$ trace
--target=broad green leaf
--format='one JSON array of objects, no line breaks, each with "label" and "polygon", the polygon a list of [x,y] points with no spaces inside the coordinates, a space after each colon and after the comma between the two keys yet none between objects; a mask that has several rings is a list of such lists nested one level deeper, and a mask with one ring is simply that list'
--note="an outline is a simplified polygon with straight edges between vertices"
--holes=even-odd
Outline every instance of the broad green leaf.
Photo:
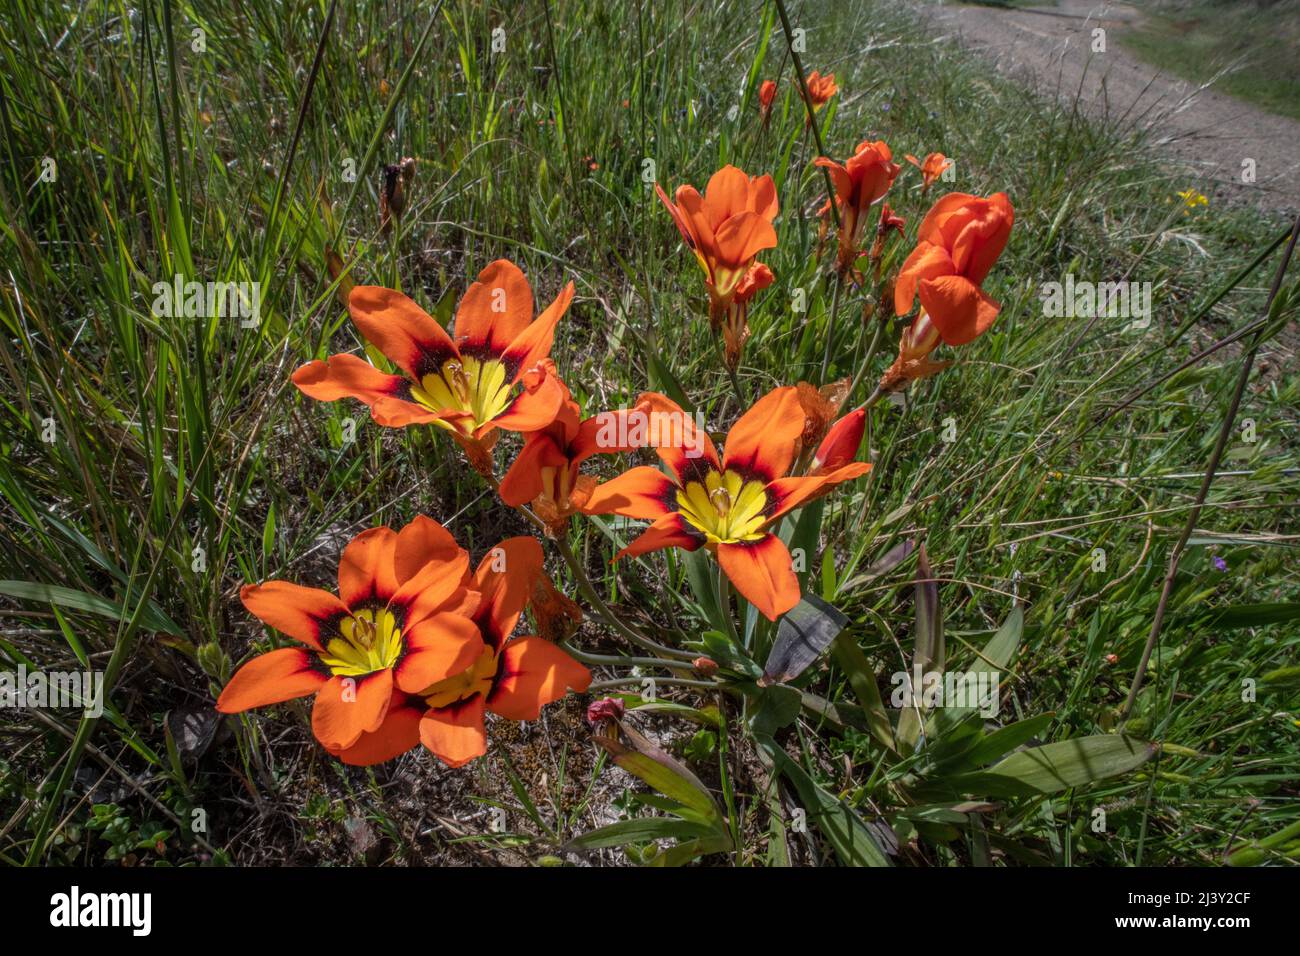
[{"label": "broad green leaf", "polygon": [[756,736],[755,740],[770,758],[776,767],[794,786],[810,820],[826,838],[843,864],[847,866],[882,867],[891,865],[868,826],[852,808],[823,789],[769,737]]},{"label": "broad green leaf", "polygon": [[1117,735],[1097,735],[1056,742],[1014,753],[985,771],[954,776],[946,782],[957,791],[991,797],[1009,797],[1051,793],[1091,783],[1128,772],[1146,762],[1159,749],[1157,744]]},{"label": "broad green leaf", "polygon": [[[0,582],[0,593],[15,598],[49,603],[73,610],[94,614],[120,622],[129,615],[122,605],[94,594],[60,586],[36,582],[5,580]],[[146,607],[141,617],[141,624],[145,629],[178,637],[184,636],[182,630],[151,602]]]}]

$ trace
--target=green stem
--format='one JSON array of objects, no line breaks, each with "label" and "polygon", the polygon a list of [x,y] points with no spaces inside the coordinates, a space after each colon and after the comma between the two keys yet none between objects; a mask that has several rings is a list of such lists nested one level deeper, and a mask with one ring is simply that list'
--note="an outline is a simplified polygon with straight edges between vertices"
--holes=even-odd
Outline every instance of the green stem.
[{"label": "green stem", "polygon": [[822,384],[826,384],[827,380],[831,350],[840,297],[843,285],[843,273],[837,270],[830,308],[827,318],[824,351],[820,380]]},{"label": "green stem", "polygon": [[[678,678],[649,678],[654,680],[656,684],[691,687],[712,690],[721,689],[721,685],[715,682]],[[630,677],[592,683],[588,689],[589,694],[630,684],[639,684],[648,678],[642,677]]]},{"label": "green stem", "polygon": [[660,644],[645,636],[618,618],[602,599],[587,575],[567,541],[557,538],[556,545],[574,577],[579,590],[591,605],[603,622],[633,644],[658,655],[688,660],[693,657],[692,653]]}]

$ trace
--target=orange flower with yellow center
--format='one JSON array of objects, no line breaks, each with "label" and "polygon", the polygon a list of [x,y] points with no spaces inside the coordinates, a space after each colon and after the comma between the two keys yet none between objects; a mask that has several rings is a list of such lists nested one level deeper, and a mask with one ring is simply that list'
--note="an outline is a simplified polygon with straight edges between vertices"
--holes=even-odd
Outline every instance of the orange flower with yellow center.
[{"label": "orange flower with yellow center", "polygon": [[672,401],[653,392],[643,397],[659,415],[679,424],[681,441],[675,444],[661,443],[655,447],[669,474],[650,466],[636,467],[594,489],[584,510],[592,514],[615,514],[652,521],[649,527],[617,555],[617,559],[671,547],[693,550],[704,547],[711,551],[738,592],[772,621],[796,605],[801,596],[786,545],[770,529],[780,517],[840,483],[867,473],[871,465],[857,461],[817,476],[788,476],[807,422],[796,387],[780,387],[768,393],[737,421],[729,431],[721,459],[709,436],[695,429],[690,417]]},{"label": "orange flower with yellow center", "polygon": [[394,699],[462,671],[480,656],[484,644],[471,618],[481,601],[468,572],[468,555],[439,523],[419,516],[398,533],[382,526],[359,534],[345,547],[338,569],[338,595],[277,580],[243,587],[240,600],[258,619],[304,645],[270,651],[247,662],[230,679],[216,703],[219,712],[236,713],[313,694],[312,731],[326,749],[348,763],[375,763],[410,749],[382,730]]},{"label": "orange flower with yellow center", "polygon": [[859,253],[863,233],[869,221],[868,212],[871,206],[882,199],[902,168],[892,161],[892,152],[884,141],[864,141],[858,145],[856,152],[842,165],[824,157],[818,157],[813,163],[827,170],[835,191],[835,199],[840,215],[839,239],[837,265],[841,271],[850,270]]},{"label": "orange flower with yellow center", "polygon": [[596,482],[593,477],[581,474],[581,465],[593,455],[629,451],[639,446],[626,440],[635,433],[629,423],[629,417],[638,414],[638,409],[602,412],[584,420],[566,385],[561,382],[565,399],[555,420],[543,429],[525,434],[523,447],[500,483],[499,494],[504,502],[514,508],[529,504],[554,536],[562,533],[572,515],[580,511]]},{"label": "orange flower with yellow center", "polygon": [[736,167],[728,165],[717,171],[710,179],[703,196],[692,185],[682,185],[676,191],[674,203],[656,182],[656,191],[678,228],[683,239],[696,256],[703,270],[710,299],[710,321],[716,331],[720,327],[733,304],[739,287],[753,268],[759,251],[777,246],[777,237],[772,223],[780,209],[772,176],[750,177]]},{"label": "orange flower with yellow center", "polygon": [[395,290],[374,286],[356,286],[349,296],[349,313],[365,338],[405,374],[387,375],[355,355],[340,354],[302,366],[293,375],[294,384],[307,395],[327,402],[350,396],[367,403],[377,424],[394,427],[427,422],[449,431],[469,449],[487,443],[495,429],[524,432],[544,428],[556,416],[565,395],[550,366],[546,365],[557,323],[572,301],[575,286],[570,281],[554,301],[535,319],[533,293],[520,268],[506,260],[497,260],[485,267],[461,299],[455,322],[455,340],[410,298]]},{"label": "orange flower with yellow center", "polygon": [[457,767],[487,752],[485,714],[489,712],[511,720],[536,720],[542,707],[563,698],[571,689],[581,694],[591,684],[590,672],[559,647],[538,636],[512,637],[522,613],[536,592],[544,573],[541,545],[533,538],[515,537],[498,544],[481,562],[473,579],[483,598],[473,618],[482,640],[482,650],[469,668],[421,689],[404,708],[420,712],[418,730],[420,742],[448,766]]}]

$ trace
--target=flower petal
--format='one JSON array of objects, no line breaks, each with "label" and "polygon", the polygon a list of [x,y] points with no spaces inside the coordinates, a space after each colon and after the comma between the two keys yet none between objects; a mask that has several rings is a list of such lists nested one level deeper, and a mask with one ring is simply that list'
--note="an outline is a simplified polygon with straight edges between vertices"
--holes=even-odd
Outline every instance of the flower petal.
[{"label": "flower petal", "polygon": [[393,676],[391,670],[385,669],[357,677],[332,676],[318,691],[312,714],[313,733],[328,750],[343,750],[355,744],[363,733],[375,731],[381,726],[391,701],[393,689]]},{"label": "flower petal", "polygon": [[674,510],[677,485],[655,466],[637,466],[610,480],[597,485],[581,509],[588,514],[613,514],[648,520],[656,519]]},{"label": "flower petal", "polygon": [[574,297],[575,291],[574,283],[570,280],[550,305],[529,325],[509,343],[502,356],[513,381],[517,381],[530,369],[543,359],[548,357],[553,344],[555,328],[559,320],[567,311]]},{"label": "flower petal", "polygon": [[538,364],[524,373],[525,389],[497,416],[477,429],[476,437],[482,437],[495,428],[517,432],[530,432],[543,430],[556,419],[564,404],[567,390],[560,379],[554,373]]},{"label": "flower petal", "polygon": [[423,706],[400,694],[395,694],[383,722],[376,731],[363,733],[351,747],[331,752],[344,763],[355,766],[371,766],[389,761],[407,752],[420,744],[420,723],[425,711]]},{"label": "flower petal", "polygon": [[725,221],[716,232],[717,255],[722,262],[737,266],[746,263],[764,249],[776,247],[777,243],[775,230],[770,222],[758,214],[745,211]]},{"label": "flower petal", "polygon": [[805,422],[805,417],[796,386],[784,386],[772,390],[751,407],[730,429],[724,445],[723,468],[736,470],[770,482],[786,474],[797,453]]},{"label": "flower petal", "polygon": [[527,637],[510,641],[503,650],[496,683],[487,701],[488,709],[501,716],[515,720],[533,720],[539,717],[541,707],[564,697],[569,689],[579,693],[585,692],[591,682],[590,671],[557,646],[539,637]]},{"label": "flower petal", "polygon": [[695,551],[703,544],[703,537],[690,531],[681,515],[675,511],[664,515],[656,520],[635,539],[616,554],[615,561],[624,557],[633,557],[654,551],[675,547],[688,551]]},{"label": "flower petal", "polygon": [[499,493],[503,502],[512,507],[519,507],[533,501],[545,491],[542,473],[543,468],[567,468],[570,460],[557,446],[551,435],[543,432],[536,432],[526,436],[523,447],[500,483]]},{"label": "flower petal", "polygon": [[484,645],[477,625],[467,617],[449,613],[438,613],[420,622],[404,632],[405,650],[393,670],[397,686],[403,691],[414,694],[471,666],[482,653]]},{"label": "flower petal", "polygon": [[387,604],[399,587],[393,562],[398,534],[387,527],[371,528],[354,537],[345,548],[338,567],[339,596],[350,609],[357,609],[363,606]]},{"label": "flower petal", "polygon": [[898,316],[906,315],[912,309],[918,285],[922,280],[956,273],[956,268],[946,250],[939,246],[923,241],[909,254],[899,273],[895,288],[895,311]]},{"label": "flower petal", "polygon": [[942,276],[921,281],[919,293],[922,306],[946,343],[953,346],[966,344],[984,333],[995,322],[1001,306],[969,280],[960,276]]},{"label": "flower petal", "polygon": [[423,515],[418,515],[398,532],[394,556],[394,564],[397,582],[404,583],[411,579],[431,561],[447,562],[456,559],[463,551],[448,530],[434,519]]},{"label": "flower petal", "polygon": [[800,600],[800,587],[792,566],[792,559],[784,543],[775,535],[770,533],[753,542],[718,544],[717,557],[719,564],[738,592],[770,620],[774,620],[794,607]]},{"label": "flower petal", "polygon": [[338,621],[349,614],[348,607],[330,592],[281,581],[269,581],[259,585],[246,585],[241,589],[240,598],[247,610],[266,624],[288,636],[319,650],[327,638],[332,636]]},{"label": "flower petal", "polygon": [[458,307],[455,323],[456,344],[468,353],[500,356],[533,320],[534,301],[531,288],[524,274],[517,265],[507,259],[498,259],[488,264],[465,292]]},{"label": "flower petal", "polygon": [[216,709],[223,713],[236,713],[309,695],[316,692],[327,680],[327,676],[316,668],[316,659],[308,650],[290,647],[276,650],[254,657],[234,673],[217,700]]},{"label": "flower petal", "polygon": [[468,699],[443,708],[432,708],[426,711],[420,723],[419,733],[422,744],[448,766],[453,768],[461,766],[486,753],[487,743],[484,722],[485,704],[481,695],[476,695]]},{"label": "flower petal", "polygon": [[828,492],[836,485],[862,476],[871,470],[872,464],[865,462],[851,462],[840,467],[815,476],[794,476],[782,478],[772,482],[765,488],[769,501],[769,511],[766,518],[769,523],[775,519]]},{"label": "flower petal", "polygon": [[349,296],[349,310],[354,322],[368,341],[417,382],[426,374],[439,371],[446,361],[458,357],[458,353],[450,338],[437,322],[412,300],[398,291],[377,286],[356,286]]},{"label": "flower petal", "polygon": [[321,401],[333,401],[347,397],[357,398],[369,405],[386,398],[405,399],[409,394],[409,380],[404,376],[386,374],[357,356],[344,353],[330,356],[325,361],[317,360],[300,367],[292,374],[292,381],[304,394]]},{"label": "flower petal", "polygon": [[532,537],[520,536],[503,540],[483,558],[475,573],[475,581],[483,598],[474,618],[483,634],[485,642],[496,648],[500,647],[514,630],[520,615],[526,606],[543,571],[543,553],[538,541]]}]

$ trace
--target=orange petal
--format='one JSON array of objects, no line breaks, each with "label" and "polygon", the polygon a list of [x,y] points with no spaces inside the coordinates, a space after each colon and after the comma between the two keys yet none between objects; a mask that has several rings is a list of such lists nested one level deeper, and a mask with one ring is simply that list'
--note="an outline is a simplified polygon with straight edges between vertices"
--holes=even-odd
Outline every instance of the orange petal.
[{"label": "orange petal", "polygon": [[535,375],[531,378],[525,373],[525,388],[502,413],[478,429],[475,437],[482,437],[495,428],[517,432],[530,432],[543,430],[554,421],[562,409],[566,396],[566,390],[561,380],[552,374],[534,365]]},{"label": "orange petal", "polygon": [[776,232],[771,223],[756,213],[746,211],[727,219],[717,230],[716,239],[719,261],[736,266],[748,263],[759,251],[777,246]]},{"label": "orange petal", "polygon": [[486,730],[484,724],[485,703],[481,695],[476,696],[444,708],[430,708],[424,715],[419,728],[420,739],[424,746],[449,767],[458,767],[486,753]]},{"label": "orange petal", "polygon": [[750,194],[747,208],[771,222],[779,212],[779,206],[777,194],[773,178],[768,173],[753,179],[750,184]]},{"label": "orange petal", "polygon": [[469,556],[462,548],[449,558],[433,560],[427,563],[416,575],[400,586],[390,601],[390,606],[403,609],[401,618],[404,627],[412,627],[437,612],[449,610],[462,603],[465,586],[468,582]]},{"label": "orange petal", "polygon": [[624,557],[633,557],[658,550],[675,547],[690,551],[697,550],[703,543],[702,536],[691,532],[680,514],[674,511],[664,515],[656,520],[640,535],[616,554],[615,561]]},{"label": "orange petal", "polygon": [[814,165],[821,167],[826,170],[829,175],[837,197],[842,200],[847,201],[852,196],[853,188],[852,180],[846,168],[830,159],[821,156],[814,160]]},{"label": "orange petal", "polygon": [[831,426],[814,454],[812,465],[814,471],[832,471],[855,460],[865,432],[866,413],[864,409],[859,408],[842,417]]},{"label": "orange petal", "polygon": [[639,396],[633,413],[643,415],[642,422],[646,440],[651,442],[660,459],[682,483],[711,468],[721,470],[720,460],[715,446],[705,430],[697,426],[696,419],[670,399],[660,393],[648,392]]},{"label": "orange petal", "polygon": [[816,476],[795,476],[779,479],[769,484],[765,490],[768,496],[770,510],[766,518],[769,522],[828,492],[836,485],[861,476],[871,470],[871,464],[864,462],[851,462],[841,467]]},{"label": "orange petal", "polygon": [[459,304],[455,322],[456,344],[468,351],[485,350],[495,356],[501,355],[515,338],[526,329],[533,318],[534,302],[532,291],[522,271],[510,260],[500,259],[488,264],[466,291]]},{"label": "orange petal", "polygon": [[313,654],[303,649],[290,647],[276,650],[254,657],[234,673],[217,700],[216,709],[223,713],[235,713],[309,695],[317,691],[327,680],[326,675],[316,668],[317,662]]},{"label": "orange petal", "polygon": [[320,649],[327,638],[332,636],[338,621],[349,614],[348,608],[334,595],[322,590],[280,581],[270,581],[260,585],[246,585],[241,589],[240,598],[247,610],[269,626],[316,649]]},{"label": "orange petal", "polygon": [[339,593],[341,600],[350,608],[354,609],[368,605],[385,605],[399,588],[394,563],[397,534],[386,526],[367,530],[353,538],[345,548],[340,560],[338,571]]},{"label": "orange petal", "polygon": [[718,544],[717,557],[719,564],[738,592],[770,620],[774,620],[794,607],[800,601],[800,590],[797,578],[792,568],[792,559],[784,543],[775,534],[767,534],[755,542]]},{"label": "orange petal", "polygon": [[398,532],[394,554],[394,564],[397,582],[404,583],[412,578],[431,561],[446,562],[454,560],[463,552],[450,532],[436,520],[423,515],[418,515]]},{"label": "orange petal", "polygon": [[512,507],[517,507],[530,503],[545,491],[542,468],[563,468],[569,466],[569,458],[557,447],[553,438],[548,433],[538,432],[527,435],[520,453],[501,480],[499,492],[503,502]]},{"label": "orange petal", "polygon": [[695,250],[707,260],[711,260],[717,258],[717,247],[715,239],[715,228],[705,207],[705,200],[693,186],[683,185],[675,192],[676,206],[680,214],[688,225],[690,235],[695,238]]},{"label": "orange petal", "polygon": [[750,179],[740,168],[727,164],[715,172],[707,183],[704,195],[704,208],[710,225],[715,231],[727,220],[749,210]]},{"label": "orange petal", "polygon": [[696,248],[696,240],[692,232],[690,224],[678,208],[669,198],[660,185],[656,181],[655,189],[659,198],[671,216],[687,246],[693,250]]},{"label": "orange petal", "polygon": [[[517,335],[503,351],[502,358],[512,375],[512,381],[517,381],[530,369],[543,359],[548,358],[554,339],[555,326],[568,309],[574,297],[575,291],[574,283],[570,281],[538,318]],[[566,389],[565,399],[569,397]]]},{"label": "orange petal", "polygon": [[971,201],[980,198],[966,193],[954,192],[941,197],[931,208],[920,224],[917,235],[918,241],[926,241],[940,245],[947,245],[943,237],[943,227],[951,217]]},{"label": "orange petal", "polygon": [[409,380],[403,376],[385,374],[357,356],[345,353],[331,356],[325,361],[316,360],[300,367],[292,374],[292,381],[304,394],[321,401],[333,401],[347,397],[357,398],[369,405],[386,398],[397,398],[403,400],[409,395]]},{"label": "orange petal", "polygon": [[637,466],[610,480],[596,486],[584,504],[583,511],[588,514],[613,514],[648,520],[656,519],[675,509],[675,497],[678,487],[667,475],[654,466]]},{"label": "orange petal", "polygon": [[312,714],[313,731],[317,739],[329,750],[343,750],[354,745],[363,733],[375,731],[381,726],[391,701],[393,689],[393,676],[391,670],[385,669],[356,677],[332,676],[318,691]]},{"label": "orange petal", "polygon": [[558,647],[539,637],[526,637],[509,642],[503,651],[497,681],[487,701],[488,709],[501,716],[515,720],[536,720],[539,716],[541,707],[564,697],[569,689],[579,693],[585,692],[591,682],[591,672]]},{"label": "orange petal", "polygon": [[484,645],[477,625],[466,617],[448,613],[438,613],[420,622],[403,633],[405,645],[403,654],[393,669],[397,686],[403,691],[414,694],[471,666],[482,653]]},{"label": "orange petal", "polygon": [[349,296],[349,310],[354,322],[368,341],[417,382],[427,373],[438,371],[447,360],[458,357],[458,352],[446,332],[421,308],[412,300],[398,291],[376,286],[356,286]]},{"label": "orange petal", "polygon": [[499,648],[512,633],[535,588],[538,578],[543,572],[543,553],[538,541],[532,537],[520,536],[504,540],[492,549],[482,560],[475,573],[476,586],[483,596],[475,617],[486,643]]},{"label": "orange petal", "polygon": [[969,280],[959,276],[943,276],[925,280],[920,283],[920,298],[922,306],[946,343],[953,346],[966,344],[985,332],[995,321],[1001,307]]},{"label": "orange petal", "polygon": [[805,417],[796,386],[784,386],[772,390],[751,407],[730,429],[724,445],[723,468],[737,470],[748,476],[755,476],[767,482],[787,474],[797,452],[805,421]]},{"label": "orange petal", "polygon": [[399,428],[414,424],[425,424],[442,419],[451,420],[466,416],[453,413],[435,412],[415,403],[396,398],[381,398],[371,405],[371,418],[378,426]]},{"label": "orange petal", "polygon": [[396,695],[382,723],[376,731],[362,734],[352,746],[339,751],[330,751],[344,763],[356,766],[371,766],[392,760],[419,745],[420,741],[419,726],[426,709],[418,703],[413,703],[402,695]]},{"label": "orange petal", "polygon": [[939,246],[923,241],[911,252],[900,270],[895,287],[895,311],[898,316],[906,315],[912,309],[918,285],[922,280],[955,273],[956,268],[946,250]]}]

